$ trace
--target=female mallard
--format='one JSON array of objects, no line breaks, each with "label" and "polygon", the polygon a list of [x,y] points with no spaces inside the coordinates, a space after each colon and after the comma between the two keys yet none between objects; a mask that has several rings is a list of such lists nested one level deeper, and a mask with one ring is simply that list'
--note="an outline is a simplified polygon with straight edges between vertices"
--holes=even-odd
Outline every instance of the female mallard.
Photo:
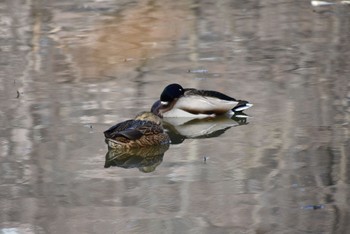
[{"label": "female mallard", "polygon": [[169,84],[162,92],[159,100],[153,104],[151,111],[155,114],[161,117],[178,117],[201,118],[225,114],[232,116],[235,112],[240,112],[254,105],[244,100],[237,100],[222,93],[216,91],[206,90],[199,90],[191,88],[184,88],[178,84]]},{"label": "female mallard", "polygon": [[165,133],[161,123],[162,123],[161,119],[153,113],[149,112],[141,112],[133,119],[127,120],[113,126],[104,132],[106,142],[110,148],[117,149],[127,149],[166,144],[170,144],[170,137]]}]

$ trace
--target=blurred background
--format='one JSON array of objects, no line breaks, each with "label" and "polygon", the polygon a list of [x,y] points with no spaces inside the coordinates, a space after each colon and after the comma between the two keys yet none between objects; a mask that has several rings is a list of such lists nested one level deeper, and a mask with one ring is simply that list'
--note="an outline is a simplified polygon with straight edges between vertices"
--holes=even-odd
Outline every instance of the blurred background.
[{"label": "blurred background", "polygon": [[[7,0],[0,3],[0,233],[233,233],[316,233],[348,233],[350,216],[349,163],[350,149],[349,127],[350,111],[350,6],[340,2],[324,6],[317,6],[309,1],[281,0],[222,0],[218,1],[202,0],[59,0]],[[224,125],[220,134],[198,137],[186,135],[161,153],[150,170],[105,165],[105,159],[109,157],[102,132],[112,125],[133,117],[138,111],[149,110],[167,84],[175,82],[187,87],[216,90],[237,98],[248,100],[255,105],[245,112],[250,116],[245,123]]]}]

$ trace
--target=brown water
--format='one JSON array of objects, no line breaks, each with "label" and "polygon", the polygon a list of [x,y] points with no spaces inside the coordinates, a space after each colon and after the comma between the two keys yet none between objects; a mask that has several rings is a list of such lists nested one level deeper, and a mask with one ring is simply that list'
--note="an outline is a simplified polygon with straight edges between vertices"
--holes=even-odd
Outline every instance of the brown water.
[{"label": "brown water", "polygon": [[[339,4],[323,7],[312,7],[309,1],[240,1],[142,0],[136,1],[90,0],[30,1],[9,0],[0,2],[0,206],[0,233],[249,233],[348,233],[350,216],[350,142],[349,138],[350,98],[350,6]],[[251,116],[246,123],[213,121],[204,125],[179,125],[176,130],[168,127],[177,138],[169,148],[153,153],[154,157],[147,161],[140,159],[105,164],[107,151],[102,132],[113,124],[132,117],[140,110],[148,110],[166,85],[173,82],[181,83],[185,87],[191,87],[216,90],[255,103],[254,107],[245,112]],[[215,125],[217,130],[208,135],[197,133]]]}]

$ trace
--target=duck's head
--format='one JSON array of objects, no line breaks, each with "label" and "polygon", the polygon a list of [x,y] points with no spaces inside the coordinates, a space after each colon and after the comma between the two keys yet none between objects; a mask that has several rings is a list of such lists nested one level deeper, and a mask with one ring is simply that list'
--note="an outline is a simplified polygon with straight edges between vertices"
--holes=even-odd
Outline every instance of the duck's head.
[{"label": "duck's head", "polygon": [[163,117],[163,113],[169,111],[172,107],[178,98],[179,99],[184,93],[184,89],[181,85],[174,83],[165,87],[163,91],[160,96],[160,100],[156,101],[152,106],[151,108],[151,112],[158,116],[162,118]]},{"label": "duck's head", "polygon": [[157,125],[161,125],[162,121],[161,118],[154,114],[155,113],[149,112],[140,112],[140,113],[136,115],[135,120],[141,120],[150,121],[156,123]]},{"label": "duck's head", "polygon": [[180,85],[176,83],[174,83],[165,87],[162,93],[161,92],[160,101],[161,105],[166,106],[168,105],[175,100],[181,97],[184,93],[184,88]]}]

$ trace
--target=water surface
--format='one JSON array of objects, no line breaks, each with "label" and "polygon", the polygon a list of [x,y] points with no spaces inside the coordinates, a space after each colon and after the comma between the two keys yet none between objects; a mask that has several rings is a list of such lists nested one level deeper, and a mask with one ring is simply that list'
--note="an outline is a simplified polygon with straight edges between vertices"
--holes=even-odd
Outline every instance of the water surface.
[{"label": "water surface", "polygon": [[[349,228],[349,184],[350,54],[350,6],[339,4],[324,7],[314,7],[307,1],[214,1],[164,0],[115,1],[111,0],[67,1],[13,0],[0,3],[0,166],[0,233],[247,233],[345,233]],[[187,134],[197,125],[182,126],[173,132],[178,137],[166,151],[158,153],[152,168],[146,171],[134,166],[138,161],[133,161],[132,167],[105,166],[107,150],[102,132],[113,124],[134,117],[138,111],[148,110],[166,85],[175,82],[187,87],[216,90],[254,103],[254,107],[245,112],[252,117],[243,124],[235,122],[221,124],[214,135]]]}]

